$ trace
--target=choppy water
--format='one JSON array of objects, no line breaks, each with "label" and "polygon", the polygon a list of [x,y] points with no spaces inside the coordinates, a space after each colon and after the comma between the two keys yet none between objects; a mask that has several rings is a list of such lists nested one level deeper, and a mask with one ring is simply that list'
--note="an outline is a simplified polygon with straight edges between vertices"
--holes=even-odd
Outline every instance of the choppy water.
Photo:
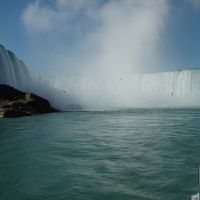
[{"label": "choppy water", "polygon": [[200,109],[191,109],[140,109],[102,112],[78,112],[51,114],[32,117],[13,119],[0,119],[0,200],[121,200],[185,200],[189,199],[191,194],[197,192],[197,168],[200,161]]}]

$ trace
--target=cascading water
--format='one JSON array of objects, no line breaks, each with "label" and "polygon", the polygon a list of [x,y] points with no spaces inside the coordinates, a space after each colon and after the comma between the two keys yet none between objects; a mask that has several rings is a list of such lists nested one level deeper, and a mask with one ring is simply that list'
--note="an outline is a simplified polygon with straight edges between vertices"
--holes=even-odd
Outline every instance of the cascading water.
[{"label": "cascading water", "polygon": [[146,94],[150,93],[163,95],[180,97],[195,96],[200,95],[200,69],[191,69],[189,70],[183,70],[171,72],[156,73],[148,74],[138,75],[137,80],[139,82],[140,90],[142,93]]},{"label": "cascading water", "polygon": [[[109,80],[109,76],[105,81],[97,81],[97,86],[92,80],[87,83],[91,77],[86,77],[82,82],[82,79],[74,81],[70,84],[74,87],[70,88],[66,86],[70,85],[66,81],[66,84],[57,85],[56,89],[46,81],[40,79],[34,78],[29,73],[24,63],[14,55],[11,51],[7,50],[0,44],[0,84],[6,84],[21,90],[31,91],[49,100],[52,105],[59,109],[64,110],[70,109],[69,105],[74,105],[78,104],[82,106],[86,109],[94,109],[114,107],[148,107],[171,106],[177,106],[200,105],[200,68],[195,69],[183,70],[168,72],[153,73],[139,74],[113,80],[113,73]],[[65,90],[68,88],[66,93],[60,90]]]},{"label": "cascading water", "polygon": [[13,87],[20,90],[32,92],[44,98],[48,99],[52,106],[56,108],[62,110],[66,110],[72,103],[70,102],[76,102],[71,98],[67,95],[63,93],[59,90],[54,88],[46,81],[40,78],[37,78],[30,75],[28,70],[23,61],[16,57],[14,53],[8,50],[2,45],[0,45],[0,84],[5,84]]},{"label": "cascading water", "polygon": [[0,45],[0,84],[6,84],[14,87],[18,89],[27,89],[27,85],[31,85],[31,77],[23,61],[17,58],[14,54],[14,53],[4,48],[4,46]]}]

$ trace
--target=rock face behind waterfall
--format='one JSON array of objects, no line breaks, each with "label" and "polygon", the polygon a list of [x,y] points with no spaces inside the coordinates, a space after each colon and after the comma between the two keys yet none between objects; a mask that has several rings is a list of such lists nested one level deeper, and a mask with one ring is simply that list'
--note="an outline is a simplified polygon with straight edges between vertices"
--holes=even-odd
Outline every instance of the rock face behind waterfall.
[{"label": "rock face behind waterfall", "polygon": [[31,93],[26,93],[18,90],[6,85],[0,85],[0,117],[14,117],[29,116],[39,114],[49,113],[53,112],[57,112],[59,110],[52,108],[47,100],[36,95]]},{"label": "rock face behind waterfall", "polygon": [[23,61],[16,57],[14,53],[8,50],[2,45],[0,43],[0,84],[5,84],[9,85],[18,89],[25,89],[28,83],[29,85],[31,81],[31,78],[27,69]]}]

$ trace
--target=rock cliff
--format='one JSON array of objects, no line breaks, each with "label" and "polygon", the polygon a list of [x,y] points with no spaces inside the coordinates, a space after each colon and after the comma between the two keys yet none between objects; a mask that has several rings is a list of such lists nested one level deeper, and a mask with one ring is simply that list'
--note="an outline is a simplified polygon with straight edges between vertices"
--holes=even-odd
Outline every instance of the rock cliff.
[{"label": "rock cliff", "polygon": [[52,108],[48,101],[49,100],[47,100],[36,95],[32,93],[29,93],[23,92],[7,85],[0,85],[0,117],[15,117],[28,116],[40,114],[55,112],[59,111],[53,108]]}]

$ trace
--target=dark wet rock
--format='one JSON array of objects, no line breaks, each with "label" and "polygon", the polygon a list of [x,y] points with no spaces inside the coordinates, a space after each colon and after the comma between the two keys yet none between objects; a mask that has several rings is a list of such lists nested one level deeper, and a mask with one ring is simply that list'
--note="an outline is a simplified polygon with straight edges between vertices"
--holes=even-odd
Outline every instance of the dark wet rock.
[{"label": "dark wet rock", "polygon": [[55,109],[49,104],[48,100],[47,100],[32,93],[28,93],[20,91],[14,88],[7,85],[0,85],[0,117],[15,117],[30,116],[40,114],[50,113],[54,112],[58,112],[59,111]]}]

